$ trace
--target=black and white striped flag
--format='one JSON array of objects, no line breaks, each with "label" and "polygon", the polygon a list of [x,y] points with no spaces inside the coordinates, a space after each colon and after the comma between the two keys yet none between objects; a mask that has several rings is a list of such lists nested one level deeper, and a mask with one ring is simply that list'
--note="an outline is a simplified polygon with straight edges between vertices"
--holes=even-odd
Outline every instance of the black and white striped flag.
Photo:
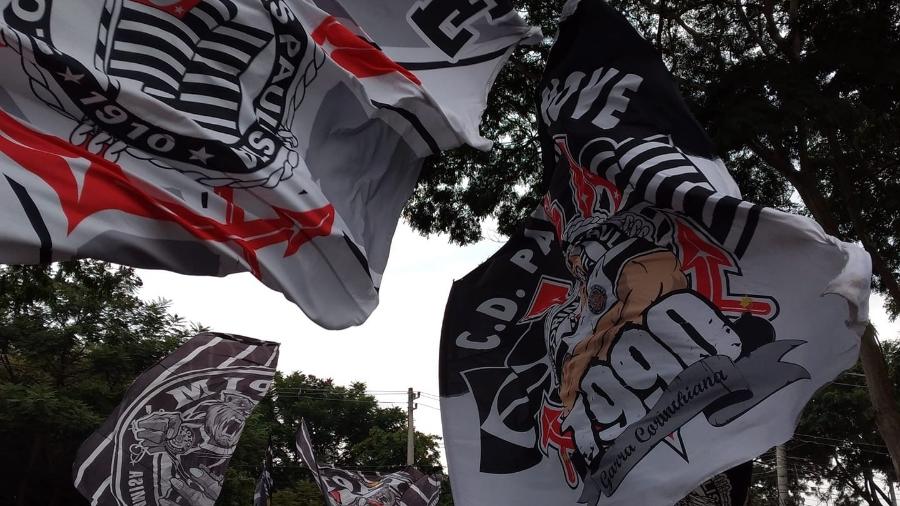
[{"label": "black and white striped flag", "polygon": [[305,419],[301,418],[300,423],[295,435],[295,444],[302,462],[311,472],[320,489],[328,501],[327,489],[322,480],[320,473],[320,468],[316,459],[315,453],[307,425]]},{"label": "black and white striped flag", "polygon": [[229,461],[236,447],[246,420],[272,384],[278,359],[278,344],[230,334],[203,333],[194,337],[136,379],[119,405],[99,429],[86,440],[79,450],[73,468],[74,486],[94,505],[128,504],[153,506],[212,505],[218,497]]}]

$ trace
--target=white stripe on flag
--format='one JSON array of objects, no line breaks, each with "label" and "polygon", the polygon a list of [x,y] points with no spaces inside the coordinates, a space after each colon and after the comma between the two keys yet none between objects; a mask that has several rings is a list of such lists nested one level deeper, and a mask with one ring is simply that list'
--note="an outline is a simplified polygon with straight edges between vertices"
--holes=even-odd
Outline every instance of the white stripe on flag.
[{"label": "white stripe on flag", "polygon": [[198,45],[199,47],[220,53],[240,59],[240,60],[249,62],[252,58],[252,56],[235,48],[216,42],[206,40],[200,42]]},{"label": "white stripe on flag", "polygon": [[185,112],[183,115],[199,123],[204,123],[210,125],[215,125],[233,129],[237,129],[237,125],[234,120],[230,120],[208,116]]},{"label": "white stripe on flag", "polygon": [[179,21],[174,21],[171,15],[165,14],[159,9],[136,2],[130,2],[128,8],[155,17],[160,21],[179,30],[196,43],[200,38],[186,25]]},{"label": "white stripe on flag", "polygon": [[244,351],[234,356],[229,358],[220,364],[217,368],[224,368],[230,365],[237,360],[243,359],[255,350],[257,349],[257,346],[253,345],[247,347]]},{"label": "white stripe on flag", "polygon": [[217,23],[214,19],[201,9],[191,9],[191,16],[195,17],[199,19],[211,30],[216,28]]},{"label": "white stripe on flag", "polygon": [[193,59],[197,62],[202,63],[214,70],[222,71],[229,74],[234,75],[240,74],[239,70],[231,66],[221,62],[201,56],[200,54],[195,54]]},{"label": "white stripe on flag", "polygon": [[165,63],[173,69],[178,75],[185,73],[185,66],[170,55],[154,47],[145,45],[125,42],[120,41],[116,41],[114,47],[115,50],[140,54],[149,56]]},{"label": "white stripe on flag", "polygon": [[97,506],[100,496],[107,490],[108,490],[111,484],[111,476],[104,481],[93,495],[91,502],[92,506]]},{"label": "white stripe on flag", "polygon": [[187,73],[184,77],[184,82],[212,85],[227,88],[234,91],[241,92],[240,88],[237,84],[226,79],[211,75],[194,73]]},{"label": "white stripe on flag", "polygon": [[254,36],[226,26],[221,26],[216,29],[215,32],[250,44],[258,48],[262,48],[268,41],[258,38]]},{"label": "white stripe on flag", "polygon": [[189,102],[198,103],[209,105],[217,106],[233,110],[238,110],[238,103],[211,96],[187,93],[179,95],[180,100]]},{"label": "white stripe on flag", "polygon": [[191,57],[195,52],[180,39],[165,31],[155,26],[129,21],[122,21],[119,25],[119,30],[128,30],[155,37],[163,40],[174,46],[186,56]]},{"label": "white stripe on flag", "polygon": [[171,76],[152,67],[142,64],[119,60],[113,60],[110,66],[115,69],[133,71],[138,72],[158,78],[173,88],[177,90],[179,86],[178,82],[174,80]]}]

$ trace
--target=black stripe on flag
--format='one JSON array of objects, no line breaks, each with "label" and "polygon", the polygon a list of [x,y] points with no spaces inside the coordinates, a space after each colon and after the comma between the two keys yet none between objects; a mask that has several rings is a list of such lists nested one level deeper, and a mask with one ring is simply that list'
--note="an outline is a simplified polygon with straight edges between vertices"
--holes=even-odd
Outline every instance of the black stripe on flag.
[{"label": "black stripe on flag", "polygon": [[36,204],[24,186],[7,176],[3,175],[14,192],[20,203],[40,241],[39,258],[40,263],[47,264],[52,261],[52,238]]}]

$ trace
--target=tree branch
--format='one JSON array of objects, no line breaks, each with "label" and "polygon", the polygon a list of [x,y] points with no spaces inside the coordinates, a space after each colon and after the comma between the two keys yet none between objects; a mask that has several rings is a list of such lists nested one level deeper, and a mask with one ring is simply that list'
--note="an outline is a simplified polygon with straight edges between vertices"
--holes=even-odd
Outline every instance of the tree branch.
[{"label": "tree branch", "polygon": [[738,18],[765,56],[771,56],[771,53],[764,43],[763,39],[759,35],[752,25],[740,0],[735,0],[734,5],[738,14]]},{"label": "tree branch", "polygon": [[792,50],[788,44],[786,39],[781,35],[774,17],[774,4],[773,0],[767,0],[763,2],[763,8],[762,10],[766,20],[765,26],[769,35],[773,40],[778,48],[782,51],[789,60],[796,61]]},{"label": "tree branch", "polygon": [[880,249],[874,242],[867,226],[862,219],[862,212],[857,193],[854,187],[844,153],[840,148],[839,139],[835,130],[829,130],[826,135],[832,156],[835,160],[834,169],[838,185],[843,191],[839,192],[840,198],[846,205],[853,229],[857,237],[871,256],[874,270],[883,284],[892,300],[900,304],[900,283],[885,261]]}]

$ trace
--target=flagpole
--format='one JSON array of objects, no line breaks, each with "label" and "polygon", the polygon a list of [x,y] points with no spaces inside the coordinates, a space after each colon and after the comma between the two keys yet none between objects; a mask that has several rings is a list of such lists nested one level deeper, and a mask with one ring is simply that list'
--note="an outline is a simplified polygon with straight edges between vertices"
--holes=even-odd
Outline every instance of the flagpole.
[{"label": "flagpole", "polygon": [[414,421],[413,412],[415,408],[414,401],[417,397],[414,393],[413,389],[411,386],[408,390],[408,409],[407,407],[408,425],[407,456],[406,464],[411,467],[414,463],[414,441],[415,437],[414,428]]},{"label": "flagpole", "polygon": [[786,455],[784,445],[778,445],[776,448],[776,472],[777,480],[778,500],[779,506],[789,506],[788,485],[786,463]]}]

